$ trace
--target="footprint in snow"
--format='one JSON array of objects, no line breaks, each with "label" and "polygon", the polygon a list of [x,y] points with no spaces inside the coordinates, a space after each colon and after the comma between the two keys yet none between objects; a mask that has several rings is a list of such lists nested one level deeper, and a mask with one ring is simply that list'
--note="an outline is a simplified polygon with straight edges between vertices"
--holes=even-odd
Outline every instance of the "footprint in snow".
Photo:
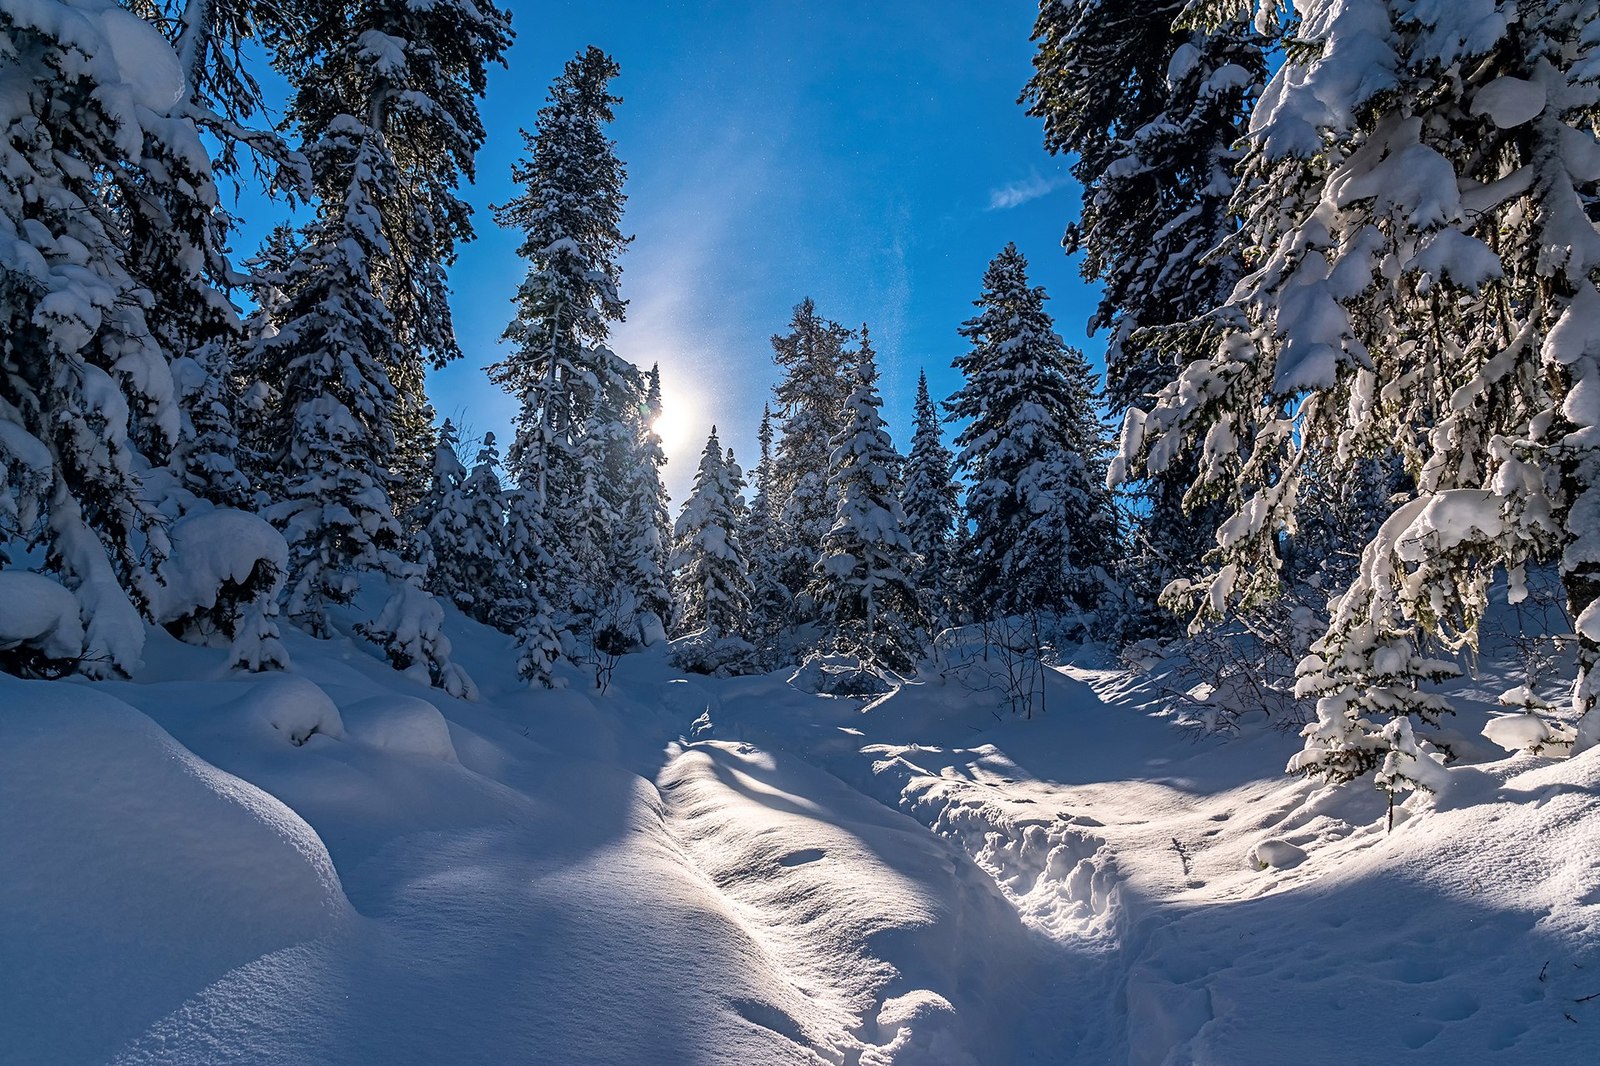
[{"label": "footprint in snow", "polygon": [[778,864],[783,867],[790,868],[818,861],[825,856],[824,850],[819,848],[807,848],[790,853],[778,859]]}]

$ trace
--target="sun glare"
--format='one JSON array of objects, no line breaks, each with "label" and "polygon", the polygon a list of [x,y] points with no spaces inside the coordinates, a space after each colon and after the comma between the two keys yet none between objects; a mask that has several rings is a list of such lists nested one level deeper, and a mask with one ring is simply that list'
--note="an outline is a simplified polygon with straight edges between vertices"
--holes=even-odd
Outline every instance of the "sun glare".
[{"label": "sun glare", "polygon": [[681,452],[688,442],[694,419],[694,406],[682,396],[669,394],[663,397],[663,409],[653,423],[653,428],[662,441],[663,451],[670,456]]}]

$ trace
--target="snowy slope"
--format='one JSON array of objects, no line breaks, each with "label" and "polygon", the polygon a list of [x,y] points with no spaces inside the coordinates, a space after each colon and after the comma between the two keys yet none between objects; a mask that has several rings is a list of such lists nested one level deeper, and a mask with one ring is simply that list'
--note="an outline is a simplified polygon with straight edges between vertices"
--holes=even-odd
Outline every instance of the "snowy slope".
[{"label": "snowy slope", "polygon": [[994,715],[995,693],[931,676],[870,705],[800,693],[784,677],[682,678],[654,652],[625,658],[610,693],[530,692],[514,680],[508,639],[450,613],[450,636],[484,699],[465,704],[395,674],[362,642],[285,634],[296,669],[291,675],[229,675],[220,650],[187,647],[153,632],[144,673],[129,683],[0,681],[0,994],[0,1063],[932,1063],[1494,1061],[1591,1062],[1599,1032],[1600,966],[1600,756],[1550,762],[1473,746],[1450,794],[1403,812],[1387,835],[1379,796],[1360,787],[1332,793],[1277,773],[1296,740],[1265,727],[1198,743],[1156,715],[1145,683],[1109,670],[1052,672],[1041,718]]}]

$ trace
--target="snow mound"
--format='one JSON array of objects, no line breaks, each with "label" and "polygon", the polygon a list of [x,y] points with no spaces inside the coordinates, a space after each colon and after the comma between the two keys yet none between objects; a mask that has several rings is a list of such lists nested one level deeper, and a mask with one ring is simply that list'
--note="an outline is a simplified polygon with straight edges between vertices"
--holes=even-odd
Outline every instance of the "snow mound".
[{"label": "snow mound", "polygon": [[406,695],[385,695],[365,698],[346,705],[339,712],[350,739],[391,753],[423,756],[450,762],[458,761],[446,721],[437,708],[425,700]]},{"label": "snow mound", "polygon": [[316,833],[297,815],[269,794],[200,760],[134,708],[96,690],[63,682],[26,682],[0,676],[0,810],[28,815],[0,818],[0,944],[5,944],[0,989],[7,1020],[4,1056],[17,1063],[99,1061],[221,975],[268,953],[336,931],[352,912],[326,849]]},{"label": "snow mound", "polygon": [[49,577],[22,571],[0,571],[0,664],[8,659],[4,654],[26,648],[36,650],[39,655],[48,660],[75,660],[82,655],[84,636],[77,599],[70,591]]},{"label": "snow mound", "polygon": [[1283,839],[1275,838],[1267,838],[1254,844],[1248,853],[1247,860],[1250,867],[1257,870],[1274,869],[1289,869],[1299,865],[1308,857],[1304,849]]},{"label": "snow mound", "polygon": [[254,737],[286,742],[295,746],[305,745],[314,735],[338,739],[345,733],[340,713],[333,701],[319,686],[302,677],[287,675],[267,677],[247,687],[244,695],[219,709],[219,716],[238,726],[240,732]]},{"label": "snow mound", "polygon": [[244,585],[261,562],[283,571],[288,567],[288,548],[281,533],[258,515],[225,507],[189,514],[170,527],[172,554],[165,577],[168,582],[162,600],[165,613],[189,613],[180,608],[210,607],[215,604],[216,591],[225,581]]},{"label": "snow mound", "polygon": [[862,698],[880,696],[893,691],[893,685],[877,673],[863,665],[857,658],[847,655],[817,655],[810,658],[791,674],[788,683],[796,689],[808,694]]},{"label": "snow mound", "polygon": [[755,646],[737,635],[723,634],[714,627],[708,627],[680,637],[670,642],[672,660],[679,668],[692,673],[721,677],[757,671]]},{"label": "snow mound", "polygon": [[1481,735],[1508,752],[1524,751],[1542,752],[1548,749],[1554,754],[1564,753],[1570,750],[1574,739],[1573,729],[1559,723],[1551,722],[1534,713],[1520,713],[1491,718],[1481,730]]},{"label": "snow mound", "polygon": [[225,508],[188,514],[173,525],[170,532],[172,555],[163,570],[164,586],[159,597],[156,620],[164,625],[216,608],[220,593],[229,585],[243,589],[257,585],[275,588],[288,567],[288,548],[281,534],[266,521],[251,513]]},{"label": "snow mound", "polygon": [[937,1063],[943,1066],[980,1066],[980,1061],[960,1045],[955,1008],[949,1001],[933,992],[923,989],[885,1000],[876,1020],[880,1036],[892,1033],[894,1037],[886,1044],[865,1049],[860,1058],[861,1066],[890,1066],[894,1063]]}]

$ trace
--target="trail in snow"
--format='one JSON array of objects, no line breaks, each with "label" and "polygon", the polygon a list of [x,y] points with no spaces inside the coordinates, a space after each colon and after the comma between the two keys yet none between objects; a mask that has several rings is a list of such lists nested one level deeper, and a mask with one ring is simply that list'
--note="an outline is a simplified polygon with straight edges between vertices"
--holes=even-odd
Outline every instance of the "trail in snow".
[{"label": "trail in snow", "polygon": [[1017,1034],[1029,1031],[1051,982],[1050,955],[1010,909],[989,878],[960,849],[926,833],[921,826],[799,760],[742,744],[710,741],[678,750],[658,780],[667,806],[669,826],[720,893],[727,897],[809,1006],[798,1016],[757,1007],[755,1018],[839,1063],[935,1062],[961,1064],[1010,1060]]},{"label": "trail in snow", "polygon": [[[1588,1062],[1600,1016],[1583,1016],[1585,978],[1600,962],[1600,837],[1585,828],[1600,811],[1600,758],[1550,764],[1523,755],[1455,771],[1456,791],[1400,813],[1399,829],[1385,835],[1380,801],[1361,789],[1324,789],[1269,773],[1295,745],[1293,737],[1262,728],[1234,742],[1194,741],[1150,714],[1152,696],[1121,672],[1067,671],[1052,678],[1047,721],[1006,720],[975,730],[972,691],[957,685],[915,685],[861,711],[836,701],[835,712],[787,722],[760,682],[730,683],[722,698],[722,729],[756,742],[797,749],[954,843],[990,874],[1028,925],[1067,945],[1100,947],[1102,966],[1060,975],[1076,984],[1069,998],[1093,1020],[1086,1032],[1065,1021],[1054,1049],[1061,1061],[1161,1063],[1349,1062],[1425,1053],[1427,1061]],[[1488,677],[1456,692],[1470,715],[1475,690],[1486,716],[1498,683]]]}]

